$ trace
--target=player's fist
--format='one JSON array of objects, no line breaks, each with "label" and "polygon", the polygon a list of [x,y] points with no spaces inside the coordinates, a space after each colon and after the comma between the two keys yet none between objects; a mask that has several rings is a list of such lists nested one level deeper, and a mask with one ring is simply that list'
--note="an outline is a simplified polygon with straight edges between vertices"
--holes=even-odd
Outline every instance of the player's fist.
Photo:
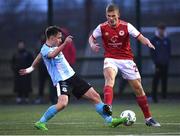
[{"label": "player's fist", "polygon": [[64,42],[66,44],[72,42],[73,36],[69,35],[70,36],[67,36]]}]

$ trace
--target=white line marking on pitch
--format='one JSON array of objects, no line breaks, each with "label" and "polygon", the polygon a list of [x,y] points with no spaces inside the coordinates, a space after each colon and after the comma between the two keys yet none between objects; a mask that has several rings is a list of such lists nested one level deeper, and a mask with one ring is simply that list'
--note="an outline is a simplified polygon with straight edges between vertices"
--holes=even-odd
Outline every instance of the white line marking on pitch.
[{"label": "white line marking on pitch", "polygon": [[[103,124],[100,122],[87,122],[89,123],[85,122],[49,122],[48,124],[63,125],[74,125],[78,124],[76,125],[90,124]],[[10,122],[5,121],[7,122],[0,122],[0,126],[1,125],[9,124],[7,125],[13,124],[11,125],[20,124],[20,125],[23,124],[33,124],[36,122],[32,123],[34,122],[26,123],[28,122],[15,122],[11,121],[13,122],[9,121]],[[160,123],[163,125],[180,125],[180,123],[176,122],[178,123]],[[138,125],[146,124],[144,123],[136,122],[135,125],[137,124]]]}]

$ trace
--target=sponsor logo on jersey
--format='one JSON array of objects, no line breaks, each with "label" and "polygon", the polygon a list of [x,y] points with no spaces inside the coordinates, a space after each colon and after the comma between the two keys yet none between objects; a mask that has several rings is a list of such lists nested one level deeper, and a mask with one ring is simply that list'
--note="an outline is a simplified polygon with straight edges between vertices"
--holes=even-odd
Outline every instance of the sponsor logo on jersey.
[{"label": "sponsor logo on jersey", "polygon": [[110,41],[112,41],[108,43],[108,45],[114,48],[121,48],[122,42],[119,42],[118,37],[118,35],[114,35],[116,36],[111,37]]},{"label": "sponsor logo on jersey", "polygon": [[118,39],[118,36],[116,35],[112,37],[111,40],[114,44]]}]

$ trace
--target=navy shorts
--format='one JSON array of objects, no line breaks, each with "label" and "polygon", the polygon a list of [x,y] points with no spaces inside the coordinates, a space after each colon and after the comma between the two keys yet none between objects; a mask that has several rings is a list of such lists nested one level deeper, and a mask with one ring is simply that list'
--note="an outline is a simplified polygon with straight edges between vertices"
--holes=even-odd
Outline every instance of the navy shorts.
[{"label": "navy shorts", "polygon": [[82,95],[84,95],[92,86],[80,77],[79,75],[75,74],[73,76],[68,79],[64,81],[59,81],[59,82],[56,87],[57,88],[57,92],[59,96],[60,95],[62,94],[70,96],[70,91],[69,93],[68,88],[70,88],[71,86],[72,90],[72,94],[78,99],[82,97]]}]

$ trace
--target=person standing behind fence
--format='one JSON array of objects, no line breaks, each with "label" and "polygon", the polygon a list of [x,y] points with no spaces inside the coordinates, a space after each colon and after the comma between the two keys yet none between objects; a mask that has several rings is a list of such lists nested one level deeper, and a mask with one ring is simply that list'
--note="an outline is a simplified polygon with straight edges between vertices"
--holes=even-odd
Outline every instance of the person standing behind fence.
[{"label": "person standing behind fence", "polygon": [[155,46],[156,50],[151,50],[151,54],[153,62],[155,65],[155,72],[153,77],[152,88],[152,98],[155,103],[159,102],[158,101],[157,94],[157,90],[160,78],[161,80],[162,98],[166,99],[167,95],[167,89],[168,71],[168,67],[170,58],[171,50],[171,43],[169,38],[167,37],[166,28],[165,24],[161,23],[157,26],[156,32],[155,30],[155,35],[151,40],[152,44]]},{"label": "person standing behind fence", "polygon": [[19,70],[23,68],[29,67],[33,61],[33,56],[30,52],[26,50],[25,46],[24,41],[19,41],[17,50],[14,54],[12,58],[11,66],[14,76],[14,92],[17,93],[16,102],[18,104],[24,103],[28,103],[29,101],[29,93],[32,92],[31,75],[31,74],[24,76],[20,76],[19,74]]}]

